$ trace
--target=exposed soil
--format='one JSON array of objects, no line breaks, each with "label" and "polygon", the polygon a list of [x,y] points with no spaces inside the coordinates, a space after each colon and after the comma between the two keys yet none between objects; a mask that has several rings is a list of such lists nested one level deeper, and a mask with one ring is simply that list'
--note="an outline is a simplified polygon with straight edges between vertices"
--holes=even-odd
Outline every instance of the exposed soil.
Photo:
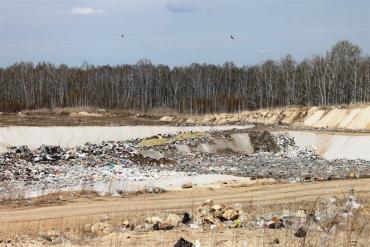
[{"label": "exposed soil", "polygon": [[[80,229],[88,222],[98,222],[107,215],[114,221],[121,221],[125,219],[133,219],[156,215],[165,215],[171,212],[178,213],[186,211],[192,211],[206,200],[212,198],[215,202],[223,204],[241,203],[255,211],[262,210],[272,210],[276,208],[297,208],[308,207],[318,199],[332,198],[335,194],[336,198],[342,198],[350,191],[355,191],[358,198],[367,198],[370,194],[370,179],[360,179],[356,180],[343,180],[298,184],[288,184],[260,185],[245,187],[241,184],[231,187],[226,185],[222,188],[214,189],[188,189],[158,194],[141,194],[128,196],[123,198],[103,197],[83,194],[79,197],[72,200],[65,200],[62,204],[38,207],[33,206],[27,207],[14,208],[14,204],[3,205],[0,209],[0,235],[3,241],[9,239],[10,242],[23,241],[23,246],[39,246],[46,243],[37,238],[40,231],[56,230],[71,232],[67,236],[79,244],[79,235],[73,236],[74,229]],[[82,245],[78,244],[69,246],[173,246],[180,237],[191,241],[200,240],[203,246],[244,246],[246,239],[249,246],[270,246],[277,238],[282,246],[302,246],[303,239],[294,237],[294,232],[288,229],[284,230],[260,229],[218,229],[214,231],[208,230],[194,230],[182,227],[171,231],[143,231],[115,232],[100,238],[93,239],[84,237]],[[326,236],[323,232],[312,232],[304,241],[311,246],[319,246],[318,242]],[[348,241],[348,236],[338,232],[334,242],[324,246],[342,246],[333,244]],[[352,236],[359,246],[367,246],[370,239]],[[4,237],[17,235],[19,237]],[[18,246],[15,244],[6,246]],[[29,235],[22,238],[25,234]]]},{"label": "exposed soil", "polygon": [[112,126],[135,125],[164,125],[169,123],[159,121],[160,117],[141,114],[120,113],[112,114],[105,114],[102,116],[89,116],[67,115],[61,115],[49,113],[47,114],[42,114],[34,113],[29,115],[11,114],[6,114],[0,115],[0,127],[3,126]]},{"label": "exposed soil", "polygon": [[116,214],[127,212],[145,212],[186,209],[190,209],[194,206],[200,204],[205,200],[210,198],[220,203],[253,203],[261,205],[278,204],[304,201],[334,195],[340,195],[347,192],[352,189],[362,194],[370,194],[370,179],[356,179],[354,180],[343,180],[290,184],[273,184],[249,186],[245,187],[241,184],[231,187],[226,184],[222,188],[214,189],[188,189],[177,191],[173,191],[160,194],[143,194],[132,197],[125,198],[117,197],[101,197],[92,195],[87,200],[85,197],[73,201],[73,203],[66,203],[60,206],[22,208],[18,210],[14,210],[14,204],[3,204],[0,210],[0,232],[6,230],[3,227],[9,223],[22,225],[26,222],[34,222],[52,220],[60,218],[77,218],[90,217],[107,213]]}]

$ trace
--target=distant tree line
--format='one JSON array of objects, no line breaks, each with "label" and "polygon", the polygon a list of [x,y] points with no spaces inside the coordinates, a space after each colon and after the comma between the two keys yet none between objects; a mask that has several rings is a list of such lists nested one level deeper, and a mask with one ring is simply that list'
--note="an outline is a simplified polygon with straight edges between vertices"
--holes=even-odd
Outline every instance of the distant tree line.
[{"label": "distant tree line", "polygon": [[154,65],[148,60],[140,60],[136,65],[102,66],[93,66],[86,63],[80,67],[69,67],[65,65],[56,66],[49,63],[40,63],[35,66],[31,63],[21,62],[5,68],[0,68],[0,111],[7,112],[13,112],[28,109],[64,107],[76,107],[85,106],[112,109],[134,109],[145,111],[155,108],[170,108],[180,112],[195,113],[227,112],[269,107],[344,104],[370,101],[370,56],[361,56],[361,51],[359,47],[347,41],[340,41],[326,54],[313,56],[298,63],[289,55],[278,61],[269,60],[257,65],[238,67],[231,62],[227,62],[221,66],[206,64],[194,64],[171,68],[165,65]]}]

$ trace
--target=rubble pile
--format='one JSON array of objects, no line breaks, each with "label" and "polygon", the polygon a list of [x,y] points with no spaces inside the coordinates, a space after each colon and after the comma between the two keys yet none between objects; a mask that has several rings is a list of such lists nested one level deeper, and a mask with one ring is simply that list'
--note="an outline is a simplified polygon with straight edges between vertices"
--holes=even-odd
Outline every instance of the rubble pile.
[{"label": "rubble pile", "polygon": [[[369,230],[368,222],[369,218],[368,211],[352,191],[340,199],[332,197],[315,201],[304,205],[285,205],[287,208],[276,205],[279,211],[272,211],[268,207],[251,211],[247,208],[243,208],[241,204],[226,205],[216,203],[212,200],[205,201],[198,209],[197,207],[194,218],[190,213],[186,212],[182,214],[169,213],[164,220],[160,217],[153,215],[146,218],[120,219],[121,220],[114,219],[107,214],[102,217],[100,222],[83,225],[82,230],[83,236],[97,237],[100,238],[112,233],[162,231],[170,231],[179,229],[183,232],[189,231],[206,232],[222,231],[226,228],[230,229],[235,228],[242,228],[250,230],[259,230],[264,229],[272,234],[281,232],[285,239],[273,238],[273,244],[279,244],[281,240],[294,239],[299,240],[308,237],[316,236],[322,242],[329,241],[342,232],[347,233],[354,231],[358,231],[365,232]],[[64,239],[75,241],[81,239],[76,232],[61,232],[54,230],[44,232],[40,232],[39,237],[46,243],[52,244],[59,243]],[[191,242],[182,238],[177,241],[176,246],[193,246]],[[199,240],[194,241],[200,246]],[[266,212],[261,214],[260,210]],[[324,242],[323,246],[327,246]]]},{"label": "rubble pile", "polygon": [[196,221],[204,227],[215,228],[238,228],[244,226],[246,220],[246,216],[239,205],[237,204],[233,206],[217,204],[212,200],[207,200],[197,209],[197,213],[198,213]]},{"label": "rubble pile", "polygon": [[287,135],[281,134],[279,134],[276,139],[277,139],[277,144],[280,148],[280,152],[279,152],[275,155],[290,158],[295,158],[297,157],[306,159],[311,160],[317,160],[322,158],[320,156],[316,154],[315,149],[314,147],[304,148],[300,147],[295,144],[294,138],[291,137]]},{"label": "rubble pile", "polygon": [[250,140],[253,147],[256,152],[276,152],[280,150],[280,147],[278,142],[276,139],[270,132],[266,131],[250,131],[249,134]]},{"label": "rubble pile", "polygon": [[[118,142],[109,141],[98,144],[87,144],[71,148],[44,145],[34,151],[25,146],[11,147],[8,152],[0,154],[0,191],[3,195],[11,192],[28,190],[33,191],[48,189],[66,189],[77,186],[91,187],[95,184],[118,180],[129,181],[161,181],[171,177],[196,175],[201,174],[222,174],[256,178],[264,178],[283,179],[292,182],[349,178],[365,177],[370,175],[370,162],[363,160],[348,160],[344,159],[332,160],[327,160],[316,154],[314,148],[303,148],[296,146],[294,140],[286,135],[275,136],[265,131],[247,131],[255,153],[250,154],[230,150],[226,152],[207,152],[198,148],[205,143],[212,143],[215,137],[226,140],[232,135],[246,130],[232,130],[230,131],[193,132],[186,132],[175,135],[159,135],[149,138]],[[179,151],[179,147],[184,148],[184,152]]]},{"label": "rubble pile", "polygon": [[348,225],[350,221],[356,221],[356,227],[368,227],[366,222],[368,221],[368,211],[358,200],[355,195],[350,193],[351,194],[347,194],[345,199],[340,200],[334,197],[329,198],[318,201],[316,205],[312,207],[293,210],[283,209],[280,211],[275,211],[255,217],[253,226],[258,228],[281,229],[290,229],[294,230],[294,236],[301,238],[305,237],[308,232],[325,232],[326,234],[330,234],[348,230]]},{"label": "rubble pile", "polygon": [[[158,170],[169,169],[190,174],[223,174],[257,178],[264,178],[285,179],[292,182],[348,178],[365,177],[370,176],[370,162],[363,160],[350,160],[344,159],[328,160],[316,154],[314,148],[304,148],[296,146],[293,138],[283,134],[276,136],[262,132],[249,135],[254,148],[258,151],[250,155],[238,152],[206,153],[193,149],[191,153],[173,152],[169,156],[177,162],[163,166],[159,166]],[[175,149],[174,144],[152,146],[151,148],[157,152],[164,153]],[[223,138],[227,138],[226,132],[216,133],[219,136],[223,135]]]}]

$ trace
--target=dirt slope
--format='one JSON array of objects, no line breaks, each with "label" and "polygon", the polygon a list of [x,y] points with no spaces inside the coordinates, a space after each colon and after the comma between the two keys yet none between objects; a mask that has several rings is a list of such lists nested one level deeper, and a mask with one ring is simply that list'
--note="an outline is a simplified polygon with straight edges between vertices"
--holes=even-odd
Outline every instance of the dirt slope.
[{"label": "dirt slope", "polygon": [[276,124],[285,124],[299,127],[320,128],[334,129],[370,131],[370,104],[363,104],[365,105],[360,105],[345,107],[310,107],[283,108],[271,109],[265,109],[254,111],[246,111],[239,113],[232,113],[228,114],[224,113],[220,114],[214,114],[188,118],[186,122],[194,124],[220,124],[243,123]]}]

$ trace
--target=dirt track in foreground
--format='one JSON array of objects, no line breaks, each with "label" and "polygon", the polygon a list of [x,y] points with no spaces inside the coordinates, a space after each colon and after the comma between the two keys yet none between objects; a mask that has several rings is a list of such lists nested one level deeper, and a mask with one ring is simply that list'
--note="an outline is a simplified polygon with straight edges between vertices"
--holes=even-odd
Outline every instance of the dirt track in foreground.
[{"label": "dirt track in foreground", "polygon": [[343,195],[353,188],[357,193],[370,195],[370,179],[358,179],[356,180],[340,180],[299,184],[279,184],[259,185],[247,187],[225,187],[212,190],[208,189],[188,189],[184,191],[177,191],[160,194],[145,194],[123,198],[113,198],[111,197],[83,199],[57,206],[51,206],[16,209],[10,206],[4,206],[0,207],[0,229],[9,223],[12,225],[23,224],[29,222],[54,220],[63,218],[66,220],[76,218],[80,219],[103,215],[107,213],[114,214],[133,212],[143,212],[160,211],[184,209],[190,209],[197,206],[207,199],[212,199],[220,203],[233,203],[254,202],[264,205],[288,203],[313,200],[319,197],[323,197],[337,195]]}]

